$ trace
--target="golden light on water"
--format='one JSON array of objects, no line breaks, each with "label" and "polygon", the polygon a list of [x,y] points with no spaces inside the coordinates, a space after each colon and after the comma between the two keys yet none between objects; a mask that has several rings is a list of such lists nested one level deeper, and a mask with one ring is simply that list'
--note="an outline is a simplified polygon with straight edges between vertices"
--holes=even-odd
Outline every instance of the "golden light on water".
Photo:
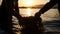
[{"label": "golden light on water", "polygon": [[30,16],[31,16],[31,9],[29,8],[27,8],[27,15]]}]

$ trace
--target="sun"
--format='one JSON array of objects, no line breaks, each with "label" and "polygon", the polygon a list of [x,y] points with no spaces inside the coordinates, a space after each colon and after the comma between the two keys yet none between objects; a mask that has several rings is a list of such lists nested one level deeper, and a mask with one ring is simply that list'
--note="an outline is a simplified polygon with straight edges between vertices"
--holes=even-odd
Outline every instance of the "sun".
[{"label": "sun", "polygon": [[25,4],[27,5],[25,6],[32,6],[33,5],[32,2],[33,4],[32,0],[26,0]]},{"label": "sun", "polygon": [[34,0],[19,0],[18,3],[19,8],[20,7],[25,6],[27,7],[35,5]]}]

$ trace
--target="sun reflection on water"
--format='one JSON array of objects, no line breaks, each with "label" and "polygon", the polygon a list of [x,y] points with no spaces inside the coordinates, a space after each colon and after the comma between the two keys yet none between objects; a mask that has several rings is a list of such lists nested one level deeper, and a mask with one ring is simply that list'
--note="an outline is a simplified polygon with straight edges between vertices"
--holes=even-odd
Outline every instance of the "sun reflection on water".
[{"label": "sun reflection on water", "polygon": [[29,8],[27,8],[27,15],[30,16],[31,16],[31,9]]}]

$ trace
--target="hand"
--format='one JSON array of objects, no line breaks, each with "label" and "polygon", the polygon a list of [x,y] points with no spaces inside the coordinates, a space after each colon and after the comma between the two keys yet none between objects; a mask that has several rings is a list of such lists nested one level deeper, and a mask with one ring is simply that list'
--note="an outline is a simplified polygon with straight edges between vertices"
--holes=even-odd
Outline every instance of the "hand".
[{"label": "hand", "polygon": [[36,18],[40,18],[41,14],[41,12],[37,12],[34,17]]}]

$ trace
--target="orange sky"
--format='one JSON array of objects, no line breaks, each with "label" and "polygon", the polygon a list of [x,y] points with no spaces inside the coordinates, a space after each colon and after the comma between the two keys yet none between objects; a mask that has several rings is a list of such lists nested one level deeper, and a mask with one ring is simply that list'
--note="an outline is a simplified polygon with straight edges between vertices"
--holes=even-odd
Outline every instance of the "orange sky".
[{"label": "orange sky", "polygon": [[[18,0],[19,6],[28,6],[37,5],[44,4],[50,0]],[[0,6],[1,4],[1,0],[0,1]]]},{"label": "orange sky", "polygon": [[20,0],[18,2],[20,7],[21,6],[28,6],[37,5],[44,4],[50,0]]}]

